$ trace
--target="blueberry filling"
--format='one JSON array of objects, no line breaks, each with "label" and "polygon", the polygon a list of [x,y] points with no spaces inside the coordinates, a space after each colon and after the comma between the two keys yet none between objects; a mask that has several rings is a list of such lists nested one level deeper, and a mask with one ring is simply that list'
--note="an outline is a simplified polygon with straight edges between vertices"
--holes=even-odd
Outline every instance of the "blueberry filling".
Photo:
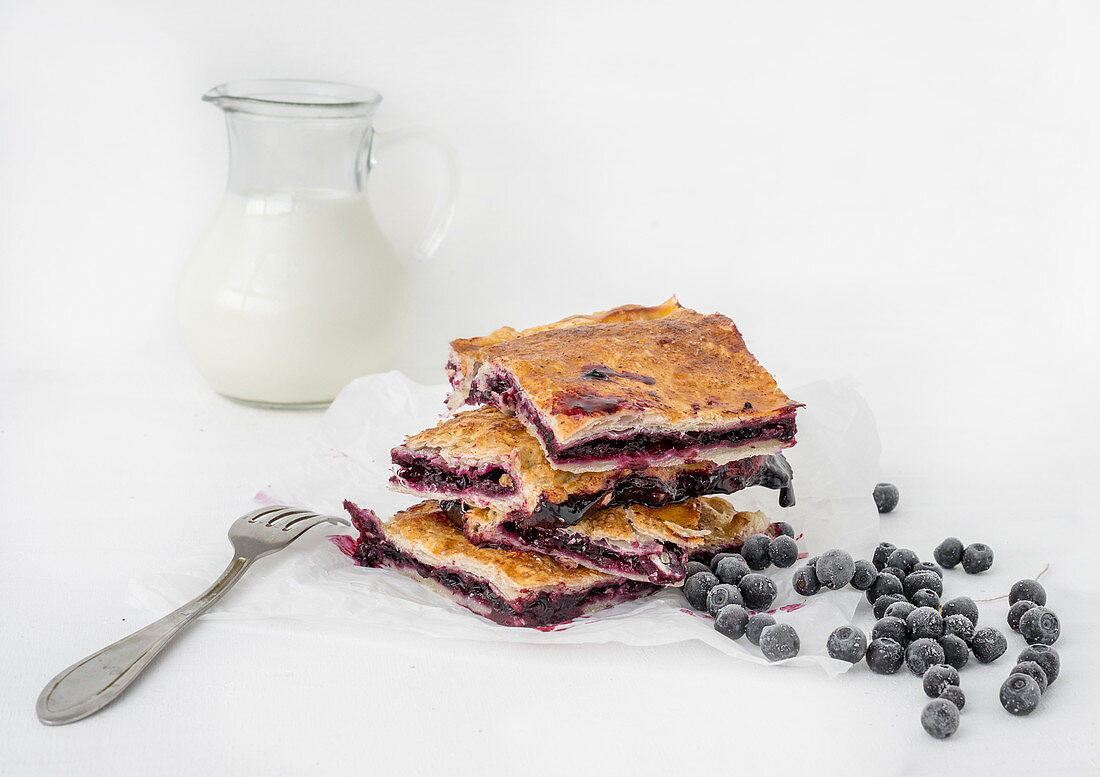
[{"label": "blueberry filling", "polygon": [[450,492],[473,490],[487,496],[503,496],[515,493],[514,485],[504,486],[500,480],[509,474],[502,468],[492,468],[484,472],[478,472],[473,470],[461,471],[446,469],[429,459],[406,454],[394,454],[393,461],[398,467],[397,478],[422,490]]}]

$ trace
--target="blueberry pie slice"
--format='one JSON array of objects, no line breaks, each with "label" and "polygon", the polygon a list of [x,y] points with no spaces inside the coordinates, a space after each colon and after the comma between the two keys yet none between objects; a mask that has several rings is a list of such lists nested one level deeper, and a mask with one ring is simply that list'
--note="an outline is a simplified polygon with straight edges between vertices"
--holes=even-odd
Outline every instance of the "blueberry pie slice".
[{"label": "blueberry pie slice", "polygon": [[761,512],[738,512],[725,500],[713,497],[706,499],[693,499],[670,506],[653,508],[636,505],[610,507],[596,510],[575,524],[567,525],[556,521],[512,520],[508,515],[478,508],[461,508],[459,503],[447,503],[445,509],[462,511],[461,517],[450,516],[463,522],[465,536],[475,544],[546,554],[566,565],[578,565],[627,579],[666,585],[678,584],[684,580],[686,561],[696,554],[709,558],[718,552],[739,548],[746,537],[769,530],[769,520]]},{"label": "blueberry pie slice", "polygon": [[479,615],[502,625],[536,627],[560,623],[616,604],[653,593],[661,588],[655,584],[611,576],[582,566],[568,567],[543,554],[477,547],[469,541],[436,502],[424,502],[396,515],[384,526],[373,512],[344,502],[360,535],[353,557],[361,566],[390,568],[418,580]]},{"label": "blueberry pie slice", "polygon": [[755,484],[780,490],[780,505],[788,506],[794,502],[791,468],[781,454],[748,457],[723,464],[705,461],[682,466],[575,473],[552,468],[539,444],[516,417],[507,415],[494,406],[484,406],[455,416],[409,438],[390,452],[397,471],[391,482],[395,489],[430,499],[460,501],[504,515],[511,521],[562,522],[573,525],[598,508],[634,504],[657,508],[707,494],[732,493]]},{"label": "blueberry pie slice", "polygon": [[517,417],[537,439],[553,467],[575,472],[677,465],[699,461],[725,463],[745,457],[771,454],[794,444],[796,404],[780,390],[772,376],[753,357],[733,322],[721,314],[705,315],[678,306],[659,317],[641,317],[544,329],[478,346],[471,357],[465,341],[455,341],[449,363],[453,390],[449,404],[492,404]]}]

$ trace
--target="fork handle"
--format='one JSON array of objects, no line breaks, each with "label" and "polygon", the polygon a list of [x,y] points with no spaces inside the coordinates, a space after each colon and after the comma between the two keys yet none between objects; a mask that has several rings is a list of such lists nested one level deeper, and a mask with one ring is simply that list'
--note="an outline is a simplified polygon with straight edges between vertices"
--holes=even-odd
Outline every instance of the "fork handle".
[{"label": "fork handle", "polygon": [[119,696],[142,672],[175,636],[222,597],[240,578],[255,559],[237,556],[222,574],[205,592],[159,620],[87,657],[64,670],[47,683],[37,700],[36,709],[40,721],[47,725],[62,725],[77,721],[95,713]]}]

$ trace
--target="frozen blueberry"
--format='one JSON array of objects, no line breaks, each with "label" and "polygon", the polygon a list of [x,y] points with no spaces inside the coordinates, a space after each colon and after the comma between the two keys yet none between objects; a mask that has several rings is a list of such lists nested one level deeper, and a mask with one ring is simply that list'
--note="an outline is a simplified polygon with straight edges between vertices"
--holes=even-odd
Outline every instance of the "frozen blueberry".
[{"label": "frozen blueberry", "polygon": [[930,607],[918,607],[906,617],[906,625],[912,639],[930,638],[935,639],[941,637],[944,632],[943,619],[939,611]]},{"label": "frozen blueberry", "polygon": [[798,655],[800,647],[800,640],[796,631],[791,625],[785,623],[766,626],[761,632],[759,643],[762,654],[771,662],[792,658]]},{"label": "frozen blueberry", "polygon": [[1009,592],[1009,601],[1010,605],[1022,600],[1026,600],[1031,601],[1040,606],[1045,606],[1047,602],[1047,595],[1043,586],[1035,580],[1029,579],[1024,579],[1013,584]]},{"label": "frozen blueberry", "polygon": [[943,649],[933,638],[919,638],[909,643],[905,651],[905,662],[909,669],[917,676],[922,676],[933,665],[945,663],[945,657]]},{"label": "frozen blueberry", "polygon": [[952,537],[948,537],[939,544],[933,552],[933,556],[936,562],[944,568],[949,569],[953,568],[961,562],[964,549],[962,542],[958,538]]},{"label": "frozen blueberry", "polygon": [[897,547],[890,542],[881,542],[876,548],[873,554],[872,562],[877,570],[881,571],[886,565],[886,561],[889,556]]},{"label": "frozen blueberry", "polygon": [[954,634],[946,634],[937,640],[944,653],[944,662],[958,669],[960,669],[968,663],[970,652],[968,645],[962,638]]},{"label": "frozen blueberry", "polygon": [[683,592],[690,606],[696,610],[705,611],[707,596],[712,588],[720,583],[718,578],[710,572],[699,572],[686,580],[683,586]]},{"label": "frozen blueberry", "polygon": [[879,483],[874,487],[873,494],[877,509],[879,513],[889,513],[897,506],[900,495],[898,489],[895,485],[888,483]]},{"label": "frozen blueberry", "polygon": [[1001,686],[999,696],[1001,704],[1009,713],[1019,716],[1027,715],[1034,711],[1038,705],[1041,692],[1039,686],[1033,678],[1026,674],[1017,673],[1009,676]]},{"label": "frozen blueberry", "polygon": [[867,648],[865,659],[871,671],[880,674],[895,674],[904,662],[904,655],[903,648],[895,641],[889,638],[880,638],[870,642]]},{"label": "frozen blueberry", "polygon": [[827,641],[827,651],[831,658],[847,661],[854,664],[862,660],[867,650],[867,638],[860,629],[848,626],[843,626],[834,630],[830,635]]},{"label": "frozen blueberry", "polygon": [[795,537],[795,533],[793,527],[788,522],[782,521],[772,522],[770,528],[776,537],[781,536]]},{"label": "frozen blueberry", "polygon": [[997,629],[990,627],[984,627],[976,630],[971,642],[971,648],[975,657],[982,663],[991,663],[1004,654],[1007,648],[1007,642],[1004,635]]},{"label": "frozen blueberry", "polygon": [[944,739],[952,735],[958,729],[959,721],[959,710],[951,701],[943,698],[938,698],[928,702],[921,715],[921,723],[926,732],[939,739]]},{"label": "frozen blueberry", "polygon": [[1034,661],[1040,665],[1046,673],[1048,684],[1053,684],[1059,675],[1060,669],[1060,658],[1055,648],[1041,644],[1034,644],[1024,649],[1017,658],[1018,662]]},{"label": "frozen blueberry", "polygon": [[1033,661],[1025,661],[1017,664],[1010,672],[1010,674],[1020,673],[1029,675],[1034,679],[1039,686],[1041,693],[1045,692],[1049,683],[1045,672],[1039,664]]},{"label": "frozen blueberry", "polygon": [[701,562],[695,561],[689,561],[685,566],[685,579],[699,572],[710,572],[711,570],[709,566]]},{"label": "frozen blueberry", "polygon": [[873,606],[873,612],[876,619],[880,619],[885,617],[887,608],[896,603],[904,601],[903,597],[899,594],[887,594],[876,600]]},{"label": "frozen blueberry", "polygon": [[958,686],[960,682],[960,677],[956,668],[946,664],[937,664],[928,668],[922,677],[923,688],[927,696],[937,699],[948,686]]},{"label": "frozen blueberry", "polygon": [[872,640],[882,638],[889,638],[899,643],[903,647],[907,646],[909,642],[909,634],[905,623],[902,619],[892,616],[885,616],[876,621],[872,629],[871,635]]},{"label": "frozen blueberry", "polygon": [[993,564],[993,551],[989,546],[982,543],[973,543],[964,549],[962,560],[962,564],[964,571],[970,574],[975,574],[983,572],[991,568]]},{"label": "frozen blueberry", "polygon": [[960,712],[965,705],[965,696],[960,687],[953,685],[949,685],[944,689],[939,698],[948,700],[955,705]]},{"label": "frozen blueberry", "polygon": [[1050,645],[1057,641],[1060,635],[1060,624],[1058,616],[1051,610],[1041,605],[1028,610],[1021,616],[1019,624],[1019,632],[1029,644],[1039,644]]},{"label": "frozen blueberry", "polygon": [[910,602],[919,607],[929,607],[938,611],[941,605],[939,596],[933,591],[926,588],[922,588],[915,592],[910,598]]},{"label": "frozen blueberry", "polygon": [[941,613],[945,618],[954,614],[961,614],[966,617],[976,626],[978,622],[979,612],[976,603],[969,597],[961,596],[950,600],[944,603],[941,608]]},{"label": "frozen blueberry", "polygon": [[814,568],[808,565],[799,569],[792,578],[792,582],[795,592],[803,596],[811,596],[817,593],[821,587]]},{"label": "frozen blueberry", "polygon": [[875,581],[866,592],[867,601],[872,604],[885,595],[891,595],[896,594],[903,599],[903,586],[900,580],[892,574],[880,572]]},{"label": "frozen blueberry", "polygon": [[1017,601],[1010,606],[1007,617],[1007,622],[1012,630],[1018,632],[1020,631],[1019,624],[1022,617],[1027,611],[1038,606],[1035,602],[1026,599]]},{"label": "frozen blueberry", "polygon": [[739,586],[743,599],[744,604],[749,610],[760,611],[769,609],[777,596],[777,586],[771,578],[761,573],[750,573],[740,580]]},{"label": "frozen blueberry", "polygon": [[942,581],[943,577],[943,569],[935,563],[925,561],[921,561],[913,566],[913,572],[924,571],[929,571],[935,573]]},{"label": "frozen blueberry", "polygon": [[741,549],[741,554],[747,562],[750,569],[759,571],[768,567],[771,563],[768,552],[771,542],[771,538],[764,534],[754,534],[746,539]]},{"label": "frozen blueberry", "polygon": [[911,612],[916,609],[917,606],[907,601],[898,601],[888,606],[885,612],[885,616],[890,616],[897,617],[904,621]]},{"label": "frozen blueberry", "polygon": [[741,556],[738,553],[722,552],[714,555],[709,562],[709,567],[711,571],[716,573],[718,564],[725,558],[733,556]]},{"label": "frozen blueberry", "polygon": [[892,566],[900,568],[907,575],[912,572],[914,567],[920,560],[918,556],[913,550],[905,548],[898,548],[891,553],[886,562],[887,566]]},{"label": "frozen blueberry", "polygon": [[729,604],[719,610],[714,621],[714,629],[729,638],[736,640],[745,634],[747,625],[750,617],[746,609],[742,606],[735,604]]},{"label": "frozen blueberry", "polygon": [[921,589],[929,589],[933,591],[938,595],[942,595],[943,591],[943,586],[942,579],[933,572],[929,570],[914,571],[907,575],[903,583],[906,596],[911,598],[914,592]]},{"label": "frozen blueberry", "polygon": [[780,568],[787,568],[791,566],[796,562],[798,555],[798,546],[794,539],[786,535],[781,535],[771,540],[768,550],[768,554],[772,564]]},{"label": "frozen blueberry", "polygon": [[725,558],[721,559],[716,566],[714,573],[722,583],[737,585],[744,576],[750,573],[750,569],[744,558],[739,554],[727,554]]},{"label": "frozen blueberry", "polygon": [[951,634],[960,637],[965,643],[969,644],[973,638],[976,628],[972,622],[964,615],[957,613],[943,618],[943,630],[945,635]]},{"label": "frozen blueberry", "polygon": [[896,577],[904,584],[906,573],[901,568],[890,566],[885,566],[881,573],[890,574]]},{"label": "frozen blueberry", "polygon": [[867,590],[873,583],[877,577],[878,572],[875,568],[872,562],[863,559],[854,561],[854,567],[853,576],[851,582],[852,587],[861,591]]},{"label": "frozen blueberry", "polygon": [[850,554],[843,550],[837,549],[831,549],[820,555],[816,567],[817,576],[822,585],[833,590],[839,590],[850,583],[854,574],[854,562]]},{"label": "frozen blueberry", "polygon": [[711,588],[707,595],[706,602],[706,611],[715,617],[719,610],[723,607],[730,604],[743,605],[743,598],[738,587],[730,584],[721,583]]},{"label": "frozen blueberry", "polygon": [[774,617],[765,613],[758,613],[750,616],[747,623],[745,633],[750,643],[755,645],[759,645],[761,633],[765,627],[776,624]]}]

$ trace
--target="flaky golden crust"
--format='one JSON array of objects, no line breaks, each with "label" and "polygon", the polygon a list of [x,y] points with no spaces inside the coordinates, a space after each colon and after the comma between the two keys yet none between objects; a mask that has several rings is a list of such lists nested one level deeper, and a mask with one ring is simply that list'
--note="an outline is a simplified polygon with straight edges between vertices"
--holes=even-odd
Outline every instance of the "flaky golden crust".
[{"label": "flaky golden crust", "polygon": [[[423,456],[438,460],[450,470],[483,471],[501,469],[506,471],[514,493],[491,497],[475,493],[460,495],[465,501],[480,507],[491,507],[495,510],[531,514],[540,503],[563,504],[571,497],[607,491],[626,476],[634,474],[661,482],[671,482],[680,472],[700,472],[712,467],[709,463],[670,467],[654,467],[638,470],[616,470],[576,473],[554,468],[547,459],[539,442],[516,417],[507,415],[493,405],[463,412],[442,421],[434,427],[408,437],[403,445],[393,449],[392,454],[396,462],[407,456]],[[399,477],[391,481],[397,490],[445,499],[457,497],[442,490],[433,491],[404,484]]]},{"label": "flaky golden crust", "polygon": [[386,537],[395,547],[424,564],[434,567],[452,568],[488,581],[504,596],[513,599],[530,592],[549,590],[560,592],[582,591],[602,583],[612,582],[617,578],[583,567],[567,567],[542,554],[477,547],[468,541],[461,530],[450,521],[436,502],[423,502],[396,514],[384,527]]},{"label": "flaky golden crust", "polygon": [[599,323],[614,323],[661,318],[682,307],[674,296],[664,302],[654,306],[627,305],[586,315],[574,315],[550,324],[519,330],[509,327],[503,327],[485,336],[452,340],[447,366],[448,376],[457,393],[463,393],[453,406],[461,406],[469,385],[482,361],[481,356],[483,350],[490,346],[543,331],[570,328]]},{"label": "flaky golden crust", "polygon": [[703,497],[698,528],[707,532],[700,547],[695,550],[706,552],[716,552],[734,546],[739,546],[745,539],[753,534],[762,533],[769,527],[770,521],[764,513],[759,511],[739,511],[728,501],[719,497]]}]

